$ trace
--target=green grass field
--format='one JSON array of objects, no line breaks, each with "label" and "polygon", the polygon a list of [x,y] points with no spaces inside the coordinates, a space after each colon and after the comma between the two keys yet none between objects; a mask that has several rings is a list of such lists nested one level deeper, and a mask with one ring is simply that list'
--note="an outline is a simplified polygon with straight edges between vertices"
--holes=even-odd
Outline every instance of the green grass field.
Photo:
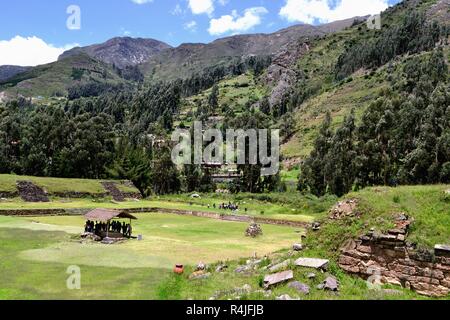
[{"label": "green grass field", "polygon": [[[42,188],[46,190],[49,194],[56,193],[73,192],[94,194],[100,194],[105,193],[105,188],[101,185],[102,180],[87,179],[73,179],[59,178],[37,177],[24,176],[0,174],[0,192],[17,192],[17,186],[16,188],[17,181],[30,181]],[[136,188],[125,185],[120,181],[116,181],[118,189],[123,192],[131,192],[140,193]]]},{"label": "green grass field", "polygon": [[[111,246],[94,243],[81,243],[79,237],[85,220],[81,217],[36,217],[30,218],[0,217],[0,254],[2,258],[0,262],[0,299],[28,298],[33,299],[74,298],[92,299],[123,298],[153,299],[158,297],[158,285],[163,285],[164,278],[170,275],[175,264],[194,265],[201,261],[208,263],[231,260],[252,256],[255,252],[260,256],[289,247],[295,242],[299,241],[302,230],[276,226],[263,226],[264,235],[256,239],[243,236],[248,224],[218,221],[209,219],[160,214],[139,214],[134,226],[134,234],[143,234],[143,241],[132,240],[128,242]],[[80,265],[83,279],[83,290],[78,292],[65,289],[66,270],[69,265]]]},{"label": "green grass field", "polygon": [[[324,211],[333,203],[334,197],[327,198],[322,200],[308,199],[308,197],[302,197],[292,203],[271,202],[270,198],[261,198],[257,195],[253,196],[249,195],[245,196],[223,195],[210,194],[202,195],[201,199],[192,199],[188,193],[183,195],[171,195],[158,197],[137,201],[113,202],[108,199],[71,199],[51,198],[51,202],[45,203],[29,203],[17,198],[0,201],[0,210],[6,210],[23,209],[27,210],[38,209],[84,209],[105,208],[118,209],[141,208],[152,208],[171,209],[228,214],[234,214],[231,211],[218,209],[220,204],[231,202],[240,204],[240,209],[236,214],[275,219],[305,222],[311,222],[315,220],[319,213]],[[216,209],[212,206],[216,203]]]},{"label": "green grass field", "polygon": [[[125,243],[107,246],[96,243],[82,243],[79,238],[84,221],[81,216],[13,217],[0,217],[0,299],[208,299],[218,291],[227,291],[247,284],[251,286],[252,292],[238,298],[243,299],[272,299],[286,293],[296,298],[296,292],[284,285],[275,288],[267,297],[261,292],[260,281],[268,273],[261,268],[248,275],[235,273],[234,270],[256,252],[258,256],[269,255],[265,265],[304,256],[330,259],[330,267],[327,273],[318,273],[316,279],[308,279],[307,274],[312,270],[287,266],[294,271],[295,279],[311,286],[311,294],[301,299],[402,299],[428,299],[405,289],[389,286],[384,288],[395,288],[395,295],[386,291],[369,290],[365,281],[348,275],[337,266],[339,248],[346,239],[357,237],[372,228],[382,231],[392,228],[393,215],[402,211],[415,219],[407,241],[417,242],[420,247],[432,248],[436,243],[448,243],[450,239],[450,198],[446,190],[450,189],[448,185],[435,186],[373,187],[349,194],[344,198],[355,198],[359,200],[360,217],[334,221],[327,220],[328,211],[338,199],[331,197],[317,198],[296,193],[220,195],[214,194],[204,195],[199,199],[193,199],[186,195],[172,195],[139,202],[175,208],[202,208],[207,211],[206,204],[229,201],[244,203],[255,213],[264,209],[268,217],[297,208],[302,214],[287,214],[291,217],[303,215],[322,222],[321,231],[308,233],[303,243],[306,247],[305,251],[289,256],[288,251],[292,244],[301,241],[302,229],[267,225],[262,225],[264,235],[256,240],[243,236],[247,224],[184,216],[154,213],[137,215],[139,219],[134,225],[134,233],[143,235],[143,241],[132,240]],[[82,290],[70,290],[66,289],[67,269],[71,264],[81,267],[82,281]],[[340,294],[317,290],[316,286],[329,274],[336,276],[340,283]],[[209,264],[210,278],[203,280],[188,280],[194,265],[201,261]],[[176,263],[187,264],[185,275],[175,276],[171,270]],[[213,272],[220,261],[226,262],[229,267],[227,271],[222,273]],[[93,204],[92,200],[85,199],[60,205]],[[126,202],[118,206],[133,206],[137,202]],[[225,294],[221,299],[236,298]],[[13,203],[1,203],[2,208],[5,204],[18,205]],[[111,207],[119,205],[109,202]]]}]

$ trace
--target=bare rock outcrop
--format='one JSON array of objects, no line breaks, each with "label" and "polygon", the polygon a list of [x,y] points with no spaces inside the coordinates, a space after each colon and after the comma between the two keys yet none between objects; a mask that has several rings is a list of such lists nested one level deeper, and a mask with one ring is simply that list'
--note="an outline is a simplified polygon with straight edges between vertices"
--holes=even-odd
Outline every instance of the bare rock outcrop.
[{"label": "bare rock outcrop", "polygon": [[272,63],[268,68],[266,73],[262,79],[262,82],[266,85],[272,88],[269,97],[269,103],[271,107],[281,102],[284,96],[286,95],[297,80],[297,74],[292,67],[298,60],[302,56],[310,50],[309,44],[305,42],[300,44],[296,43],[291,44],[280,50],[280,51],[274,58]]}]

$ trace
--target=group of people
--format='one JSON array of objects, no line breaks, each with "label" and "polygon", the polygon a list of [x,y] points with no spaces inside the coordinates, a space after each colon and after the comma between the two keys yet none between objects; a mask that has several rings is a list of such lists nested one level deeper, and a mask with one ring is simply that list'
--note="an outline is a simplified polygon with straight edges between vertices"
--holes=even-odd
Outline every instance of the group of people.
[{"label": "group of people", "polygon": [[113,222],[109,224],[102,222],[96,222],[88,220],[85,225],[85,232],[88,233],[93,233],[99,236],[101,232],[111,232],[122,233],[123,236],[130,238],[132,234],[132,228],[131,224],[126,224],[124,221],[122,224],[118,221],[113,221]]},{"label": "group of people", "polygon": [[219,209],[224,210],[238,211],[239,209],[239,205],[237,204],[233,204],[230,202],[227,204],[223,203],[219,205]]}]

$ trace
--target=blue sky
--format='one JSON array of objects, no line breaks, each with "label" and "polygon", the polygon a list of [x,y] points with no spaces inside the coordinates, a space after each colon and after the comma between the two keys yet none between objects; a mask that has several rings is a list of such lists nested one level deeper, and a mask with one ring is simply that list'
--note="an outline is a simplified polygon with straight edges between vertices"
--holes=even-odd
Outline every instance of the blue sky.
[{"label": "blue sky", "polygon": [[[375,14],[400,0],[57,0],[2,0],[0,7],[0,64],[36,64],[52,61],[58,52],[75,45],[83,46],[104,41],[115,36],[124,36],[152,38],[167,42],[171,45],[176,46],[184,42],[210,42],[217,38],[239,33],[272,32],[296,23],[307,23],[318,24],[350,17],[356,15]],[[80,29],[72,30],[67,27],[68,14],[67,9],[71,4],[80,7]],[[30,50],[35,54],[34,60],[30,58]]]}]

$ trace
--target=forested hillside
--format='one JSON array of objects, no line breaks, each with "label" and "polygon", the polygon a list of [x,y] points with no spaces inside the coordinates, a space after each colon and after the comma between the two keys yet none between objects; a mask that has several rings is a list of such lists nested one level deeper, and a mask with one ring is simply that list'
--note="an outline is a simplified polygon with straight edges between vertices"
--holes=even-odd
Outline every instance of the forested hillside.
[{"label": "forested hillside", "polygon": [[[189,127],[194,120],[202,120],[205,124],[224,130],[228,128],[280,128],[283,140],[283,157],[300,166],[299,189],[319,195],[330,193],[341,195],[353,189],[374,185],[450,183],[450,103],[448,60],[449,56],[448,41],[449,29],[445,11],[435,9],[445,0],[428,1],[405,1],[382,13],[382,30],[370,30],[360,18],[312,29],[306,27],[279,31],[290,42],[277,51],[262,53],[260,38],[269,39],[265,36],[227,38],[208,46],[191,45],[175,49],[166,49],[143,64],[121,67],[101,62],[86,54],[71,55],[55,63],[34,68],[0,83],[0,94],[9,96],[9,102],[0,105],[0,173],[77,178],[112,178],[132,180],[143,194],[215,189],[208,172],[195,166],[175,167],[170,158],[170,135],[176,127]],[[242,180],[228,187],[234,191],[264,192],[286,189],[279,176],[262,178],[258,174],[260,167],[240,166]],[[251,42],[256,54],[227,55],[225,48],[233,39]],[[223,52],[226,63],[210,60],[216,50]],[[178,79],[173,77],[176,68],[183,70]],[[193,56],[189,46],[195,47]]]}]

